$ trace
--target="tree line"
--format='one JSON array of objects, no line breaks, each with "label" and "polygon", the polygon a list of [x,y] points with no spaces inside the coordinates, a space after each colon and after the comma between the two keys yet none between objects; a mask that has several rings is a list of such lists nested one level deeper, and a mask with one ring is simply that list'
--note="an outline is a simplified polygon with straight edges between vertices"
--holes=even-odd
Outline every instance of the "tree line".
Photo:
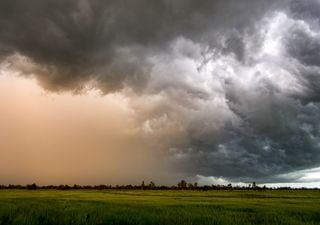
[{"label": "tree line", "polygon": [[197,190],[201,191],[218,190],[320,190],[319,188],[304,188],[306,187],[301,188],[283,187],[269,187],[256,185],[255,182],[246,186],[238,186],[240,185],[233,186],[232,184],[224,185],[207,185],[199,186],[197,182],[193,183],[189,183],[185,180],[181,180],[177,185],[169,186],[163,186],[165,185],[157,186],[152,180],[146,185],[144,181],[139,185],[106,185],[100,184],[102,185],[76,185],[78,184],[70,185],[65,184],[57,185],[49,185],[41,186],[34,183],[33,184],[21,185],[10,184],[8,185],[0,185],[0,189],[16,189],[35,190],[42,189],[65,190],[79,190],[83,189],[92,190]]}]

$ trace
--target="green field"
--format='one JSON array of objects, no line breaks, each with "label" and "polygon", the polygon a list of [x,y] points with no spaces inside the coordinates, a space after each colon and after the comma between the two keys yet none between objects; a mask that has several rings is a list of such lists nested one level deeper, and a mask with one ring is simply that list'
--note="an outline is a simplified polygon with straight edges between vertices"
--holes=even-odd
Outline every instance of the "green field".
[{"label": "green field", "polygon": [[21,225],[30,224],[51,225],[114,224],[124,225],[129,224],[143,224],[147,225],[154,224],[172,225],[187,224],[226,224],[230,225],[243,224],[247,225],[254,224],[260,225],[285,224],[320,224],[320,191],[293,191],[186,191],[131,191],[109,190],[104,191],[84,190],[71,190],[67,191],[45,190],[29,191],[25,190],[0,190],[0,225],[7,225],[12,224]]}]

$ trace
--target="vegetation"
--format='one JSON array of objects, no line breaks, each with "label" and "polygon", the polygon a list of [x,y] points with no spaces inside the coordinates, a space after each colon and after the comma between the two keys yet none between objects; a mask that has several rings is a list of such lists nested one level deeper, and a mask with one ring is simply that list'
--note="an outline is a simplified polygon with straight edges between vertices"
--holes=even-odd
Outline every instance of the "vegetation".
[{"label": "vegetation", "polygon": [[254,182],[246,186],[232,186],[232,184],[224,185],[212,185],[198,186],[197,182],[193,183],[188,183],[184,180],[182,180],[175,186],[157,186],[152,180],[147,186],[143,180],[141,185],[118,185],[114,186],[110,185],[97,185],[93,186],[87,185],[83,186],[74,184],[76,185],[71,186],[67,185],[60,185],[56,186],[52,185],[46,186],[39,186],[36,184],[29,184],[25,186],[19,185],[0,185],[0,189],[22,189],[33,190],[42,189],[49,190],[47,189],[53,190],[51,189],[58,190],[78,190],[82,189],[91,190],[200,190],[204,191],[215,190],[320,190],[320,189],[316,188],[311,189],[307,188],[297,188],[285,187],[269,188],[265,186],[261,187]]},{"label": "vegetation", "polygon": [[[132,224],[143,224],[147,225],[156,224],[174,225],[185,224],[243,224],[247,225],[255,224],[279,225],[320,224],[320,191],[316,190],[215,190],[206,191],[196,190],[121,190],[114,189],[98,190],[83,189],[79,190],[47,190],[43,189],[31,190],[13,190],[5,189],[0,191],[0,225],[9,225],[13,224],[20,225],[70,225],[117,224],[121,225]],[[181,182],[182,188],[186,188],[185,183]]]}]

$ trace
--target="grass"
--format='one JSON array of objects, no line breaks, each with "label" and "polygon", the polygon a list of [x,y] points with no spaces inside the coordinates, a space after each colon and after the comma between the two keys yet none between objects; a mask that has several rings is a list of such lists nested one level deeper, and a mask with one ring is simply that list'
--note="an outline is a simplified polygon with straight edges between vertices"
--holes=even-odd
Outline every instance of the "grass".
[{"label": "grass", "polygon": [[257,225],[269,225],[276,224],[281,225],[320,224],[320,191],[293,190],[289,191],[165,191],[127,191],[109,190],[105,191],[83,190],[71,190],[67,191],[47,190],[28,191],[24,190],[0,190],[0,225],[94,225],[111,224],[116,225],[137,224],[149,225],[154,224],[175,225],[184,224],[188,225],[199,224]]}]

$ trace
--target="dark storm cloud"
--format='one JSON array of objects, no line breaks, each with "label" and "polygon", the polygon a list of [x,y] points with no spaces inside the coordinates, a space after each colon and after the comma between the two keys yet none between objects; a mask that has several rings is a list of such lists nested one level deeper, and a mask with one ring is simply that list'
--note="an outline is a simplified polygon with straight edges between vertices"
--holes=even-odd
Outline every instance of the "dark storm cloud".
[{"label": "dark storm cloud", "polygon": [[[212,44],[214,38],[213,33],[217,34],[222,29],[244,29],[274,4],[269,1],[253,1],[247,0],[240,3],[233,1],[209,1],[205,0],[195,1],[140,0],[132,1],[66,0],[48,0],[44,1],[38,0],[5,0],[0,2],[0,40],[1,54],[17,53],[27,57],[41,68],[36,75],[44,87],[55,90],[64,89],[80,89],[89,79],[97,80],[101,88],[106,92],[120,89],[127,85],[137,88],[142,88],[149,76],[150,65],[147,58],[167,47],[169,42],[179,37],[185,37],[189,39]],[[241,51],[241,40],[230,40],[225,48],[229,50],[236,45],[235,51]]]},{"label": "dark storm cloud", "polygon": [[[213,66],[217,60],[220,64],[224,64],[222,74],[215,68],[212,72],[213,76],[221,76],[222,90],[229,110],[229,116],[225,116],[228,112],[223,104],[211,111],[210,106],[210,98],[203,99],[207,103],[206,116],[190,111],[186,134],[184,139],[188,141],[173,149],[176,160],[182,162],[184,170],[192,174],[196,171],[200,174],[208,176],[227,177],[235,181],[249,181],[253,178],[261,182],[280,181],[278,177],[274,175],[307,168],[317,167],[320,163],[320,123],[320,106],[319,101],[320,91],[319,60],[318,47],[319,37],[317,19],[311,20],[309,13],[307,19],[303,20],[305,12],[299,14],[292,11],[281,11],[268,17],[264,22],[271,23],[258,28],[257,32],[259,36],[259,29],[263,30],[262,37],[251,37],[247,40],[251,41],[260,39],[261,43],[257,42],[253,52],[249,47],[243,50],[245,59],[253,59],[247,63],[239,63],[239,57],[223,60],[223,56],[210,59]],[[223,112],[220,120],[215,118],[218,111]],[[229,72],[228,68],[234,70],[235,74]],[[215,89],[216,99],[219,92]],[[308,6],[308,1],[303,3]],[[216,125],[222,122],[222,126]],[[202,110],[199,105],[198,110]]]},{"label": "dark storm cloud", "polygon": [[293,1],[291,5],[291,13],[294,18],[301,20],[304,24],[304,26],[298,26],[293,28],[291,35],[287,42],[289,53],[303,63],[309,66],[320,66],[320,56],[319,52],[320,48],[320,41],[318,36],[312,31],[320,29],[320,2],[315,0],[309,1]]},{"label": "dark storm cloud", "polygon": [[188,175],[224,176],[229,178],[246,180],[251,178],[272,179],[273,175],[320,165],[320,114],[319,95],[320,87],[319,70],[320,64],[319,1],[308,1],[220,0],[215,1],[203,0],[143,0],[127,1],[69,0],[65,1],[41,0],[1,0],[0,5],[0,60],[15,54],[23,56],[34,65],[28,70],[18,65],[26,75],[33,74],[45,88],[52,90],[81,90],[89,81],[106,93],[116,91],[123,92],[129,96],[132,108],[137,112],[135,119],[145,134],[153,137],[180,171]]},{"label": "dark storm cloud", "polygon": [[[274,52],[269,53],[268,58],[258,59],[257,65],[266,64],[267,66],[255,72],[254,77],[247,81],[251,86],[242,87],[241,80],[236,78],[226,79],[224,89],[229,108],[240,121],[240,125],[235,125],[228,121],[217,136],[211,131],[203,135],[190,138],[192,149],[189,153],[191,155],[189,165],[194,165],[190,171],[198,170],[200,174],[210,176],[222,176],[231,178],[238,182],[240,176],[242,181],[248,181],[252,178],[262,181],[275,182],[280,180],[273,175],[301,169],[316,167],[320,165],[320,105],[319,101],[320,91],[320,76],[319,72],[320,66],[319,43],[319,16],[320,10],[318,1],[301,1],[292,3],[291,11],[280,14],[270,26],[275,26],[279,23],[279,27],[269,33],[277,32],[279,28],[284,30],[272,38],[281,38],[281,45],[272,51],[276,51],[283,47],[283,54],[274,56]],[[279,84],[283,76],[282,70],[289,74],[290,79],[294,79],[296,87],[291,88],[289,82],[284,85]],[[206,122],[191,130],[189,134],[199,132],[199,127],[205,126]],[[273,39],[267,40],[265,48],[271,48]],[[256,53],[246,52],[249,56]],[[238,76],[244,75],[237,70]],[[274,67],[274,71],[267,71]],[[266,34],[265,39],[269,39]]]},{"label": "dark storm cloud", "polygon": [[304,68],[300,70],[300,79],[304,82],[308,89],[305,101],[319,101],[320,95],[320,74],[319,70],[320,64],[320,38],[317,32],[320,28],[320,2],[315,0],[306,2],[302,1],[294,1],[291,5],[291,13],[293,18],[297,18],[302,24],[302,25],[294,27],[290,30],[290,36],[286,40],[286,47],[290,56],[291,56],[304,66]]}]

